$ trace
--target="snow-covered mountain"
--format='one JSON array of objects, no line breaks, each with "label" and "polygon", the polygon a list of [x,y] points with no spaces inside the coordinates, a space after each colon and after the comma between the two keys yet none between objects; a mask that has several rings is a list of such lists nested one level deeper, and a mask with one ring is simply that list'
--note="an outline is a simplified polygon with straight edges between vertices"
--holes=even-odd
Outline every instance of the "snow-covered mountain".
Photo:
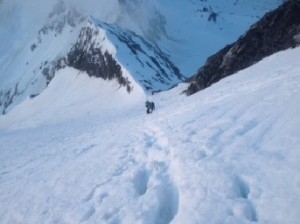
[{"label": "snow-covered mountain", "polygon": [[225,79],[210,87],[189,97],[180,94],[187,86],[183,84],[169,91],[162,92],[151,96],[157,108],[152,115],[147,115],[144,106],[145,94],[142,88],[133,83],[135,89],[129,96],[125,88],[119,88],[118,82],[99,79],[82,74],[78,75],[75,69],[66,67],[58,71],[48,86],[39,96],[18,105],[8,114],[0,117],[0,223],[6,224],[15,223],[29,224],[34,223],[109,223],[173,224],[224,223],[232,224],[263,223],[284,223],[295,224],[299,223],[300,194],[300,138],[299,134],[300,120],[299,114],[300,104],[300,48],[295,48],[271,56],[249,68]]},{"label": "snow-covered mountain", "polygon": [[234,40],[245,31],[247,27],[268,11],[279,5],[281,1],[274,0],[264,1],[229,1],[225,3],[213,0],[209,1],[150,1],[146,0],[124,1],[113,1],[89,0],[84,2],[78,1],[47,1],[46,3],[34,0],[23,1],[19,0],[5,1],[0,6],[0,19],[1,43],[6,43],[0,46],[0,109],[3,114],[27,98],[39,95],[47,86],[59,69],[67,67],[75,68],[92,76],[118,80],[120,86],[124,86],[130,91],[133,87],[132,83],[137,82],[148,93],[169,89],[193,74],[209,55]]},{"label": "snow-covered mountain", "polygon": [[[35,97],[47,87],[57,71],[65,67],[72,67],[80,71],[86,72],[90,76],[100,77],[104,79],[116,79],[121,86],[126,86],[129,93],[132,89],[131,81],[135,80],[146,90],[150,92],[165,90],[184,80],[179,70],[170,60],[167,54],[161,51],[157,46],[131,31],[127,30],[115,25],[104,23],[92,17],[85,17],[73,8],[70,11],[63,2],[59,2],[50,13],[48,22],[39,30],[37,36],[30,46],[26,45],[24,49],[17,56],[14,61],[7,66],[5,61],[3,62],[2,79],[0,97],[0,103],[3,113],[8,109],[23,100],[27,96]],[[8,78],[7,74],[7,70],[12,72]],[[17,65],[17,69],[13,68]]]}]

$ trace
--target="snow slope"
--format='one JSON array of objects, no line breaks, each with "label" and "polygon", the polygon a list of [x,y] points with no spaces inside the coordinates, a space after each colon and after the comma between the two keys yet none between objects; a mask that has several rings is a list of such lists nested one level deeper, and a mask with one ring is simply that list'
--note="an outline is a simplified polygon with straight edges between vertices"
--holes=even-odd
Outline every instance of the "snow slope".
[{"label": "snow slope", "polygon": [[[56,76],[45,91],[37,97],[27,100],[16,107],[8,114],[0,117],[0,223],[144,223],[148,224],[183,223],[285,223],[294,224],[299,223],[300,193],[300,138],[299,134],[300,86],[300,47],[276,54],[235,75],[222,80],[209,88],[190,97],[178,94],[186,87],[182,85],[172,90],[151,96],[145,96],[140,88],[133,95],[129,95],[115,83],[92,79],[68,69]],[[144,99],[154,100],[157,110],[151,115],[145,114]]]}]

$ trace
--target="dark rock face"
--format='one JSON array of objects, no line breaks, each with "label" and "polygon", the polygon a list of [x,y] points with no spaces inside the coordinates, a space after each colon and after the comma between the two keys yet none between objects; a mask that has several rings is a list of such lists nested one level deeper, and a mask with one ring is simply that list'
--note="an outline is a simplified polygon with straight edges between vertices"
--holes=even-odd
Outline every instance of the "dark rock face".
[{"label": "dark rock face", "polygon": [[102,52],[101,48],[95,46],[95,43],[93,43],[93,37],[98,35],[98,30],[94,30],[89,27],[82,27],[78,40],[71,50],[67,56],[67,65],[81,71],[85,71],[89,76],[92,76],[105,79],[105,80],[110,79],[108,80],[116,79],[120,85],[125,86],[128,92],[130,92],[132,88],[128,79],[123,77],[121,67],[116,61],[111,54],[106,51]]},{"label": "dark rock face", "polygon": [[4,115],[6,112],[6,108],[11,104],[12,104],[14,97],[15,97],[21,94],[21,93],[18,87],[19,84],[17,83],[14,88],[14,91],[9,90],[5,92],[4,91],[0,91],[0,107],[3,107],[3,109],[0,113]]},{"label": "dark rock face", "polygon": [[198,72],[194,77],[190,79],[190,84],[188,88],[185,92],[188,96],[207,87],[225,77],[231,75],[256,63],[262,59],[279,51],[295,47],[300,45],[300,0],[290,0],[287,1],[277,9],[267,14],[258,22],[252,26],[248,32],[234,43],[227,46],[217,53],[209,58],[207,60],[204,66],[198,70]]}]

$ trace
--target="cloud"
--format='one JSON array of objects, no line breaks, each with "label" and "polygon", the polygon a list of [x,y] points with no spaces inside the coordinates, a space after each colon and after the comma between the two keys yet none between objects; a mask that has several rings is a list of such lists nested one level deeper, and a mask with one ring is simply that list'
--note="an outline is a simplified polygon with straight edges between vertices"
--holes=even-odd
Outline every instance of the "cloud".
[{"label": "cloud", "polygon": [[156,0],[89,0],[49,0],[45,1],[37,0],[0,0],[5,2],[7,8],[11,8],[15,14],[14,16],[14,24],[18,23],[22,32],[26,32],[27,28],[35,26],[39,29],[44,25],[47,20],[49,14],[53,9],[54,5],[61,1],[63,1],[67,7],[72,7],[86,16],[92,16],[98,18],[98,19],[108,23],[114,23],[131,30],[141,35],[149,36],[150,31],[153,33],[150,28],[154,25],[156,26],[159,21],[154,18],[158,16],[155,10],[155,5]]}]

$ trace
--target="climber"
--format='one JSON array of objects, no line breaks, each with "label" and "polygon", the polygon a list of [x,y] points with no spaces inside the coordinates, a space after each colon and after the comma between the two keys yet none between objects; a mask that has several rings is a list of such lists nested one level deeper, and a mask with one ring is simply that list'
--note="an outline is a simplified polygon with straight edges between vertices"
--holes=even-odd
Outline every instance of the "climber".
[{"label": "climber", "polygon": [[151,113],[155,110],[155,106],[154,102],[147,101],[146,100],[145,105],[147,109],[146,113],[147,111],[147,114]]}]

